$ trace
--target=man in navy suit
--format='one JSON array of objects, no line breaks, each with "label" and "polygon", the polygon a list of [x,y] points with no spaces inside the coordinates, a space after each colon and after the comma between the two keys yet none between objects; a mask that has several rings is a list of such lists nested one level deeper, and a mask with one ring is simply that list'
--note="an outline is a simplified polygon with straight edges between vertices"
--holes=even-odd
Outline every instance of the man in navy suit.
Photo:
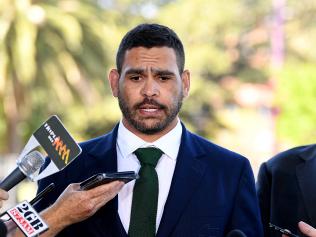
[{"label": "man in navy suit", "polygon": [[[92,236],[115,237],[128,236],[130,226],[135,180],[124,185],[118,181],[100,186],[88,191],[79,191],[78,183],[96,173],[133,170],[138,172],[141,165],[134,152],[140,148],[152,147],[157,148],[163,153],[154,169],[159,181],[159,193],[156,205],[155,232],[151,235],[141,235],[137,237],[200,236],[224,236],[233,229],[239,229],[248,236],[259,237],[263,235],[253,175],[249,162],[246,158],[212,143],[188,131],[178,116],[184,98],[188,96],[190,85],[190,72],[184,69],[185,56],[182,43],[174,31],[164,26],[156,24],[141,24],[127,33],[121,41],[116,58],[116,69],[112,69],[109,74],[109,82],[114,97],[117,97],[122,114],[122,120],[109,134],[81,143],[82,154],[65,169],[39,182],[39,192],[53,181],[56,185],[55,191],[38,206],[51,228],[45,235],[50,236]],[[137,193],[138,196],[149,195],[149,193]]]},{"label": "man in navy suit", "polygon": [[298,226],[299,221],[303,221],[313,226],[316,226],[316,210],[315,206],[316,194],[315,190],[316,180],[316,144],[303,146],[293,148],[280,153],[261,165],[258,175],[257,186],[257,192],[259,199],[264,230],[264,237],[280,236],[280,234],[272,229],[269,229],[269,222],[290,231],[295,234],[301,234],[300,231],[305,230],[304,225]]}]

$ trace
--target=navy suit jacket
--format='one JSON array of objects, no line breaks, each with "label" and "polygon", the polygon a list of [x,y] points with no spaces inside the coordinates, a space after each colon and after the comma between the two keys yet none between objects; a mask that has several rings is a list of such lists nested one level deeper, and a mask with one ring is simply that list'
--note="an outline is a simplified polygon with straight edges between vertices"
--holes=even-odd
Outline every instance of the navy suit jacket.
[{"label": "navy suit jacket", "polygon": [[289,230],[294,234],[298,234],[298,222],[302,220],[316,227],[316,210],[315,206],[316,196],[316,144],[312,145],[297,147],[280,153],[261,165],[258,176],[257,185],[257,190],[260,204],[263,226],[264,224],[264,234],[266,237],[281,236],[279,233],[269,229],[268,224],[270,222],[276,225]]},{"label": "navy suit jacket", "polygon": [[[261,237],[263,233],[253,175],[249,162],[246,158],[214,144],[186,130],[183,125],[182,139],[173,178],[161,221],[156,236],[161,237],[187,237],[218,237],[225,236],[231,229],[240,229],[249,237]],[[98,172],[112,172],[117,171],[117,155],[116,151],[117,125],[111,133],[88,141],[81,144],[82,154],[77,158],[66,168],[62,171],[44,179],[39,182],[39,192],[53,181],[56,185],[55,190],[37,206],[37,210],[42,210],[54,202],[69,183],[80,182]],[[128,237],[121,223],[118,213],[118,201],[116,197],[99,210],[96,214],[84,221],[70,226],[63,230],[58,236],[120,237]]]}]

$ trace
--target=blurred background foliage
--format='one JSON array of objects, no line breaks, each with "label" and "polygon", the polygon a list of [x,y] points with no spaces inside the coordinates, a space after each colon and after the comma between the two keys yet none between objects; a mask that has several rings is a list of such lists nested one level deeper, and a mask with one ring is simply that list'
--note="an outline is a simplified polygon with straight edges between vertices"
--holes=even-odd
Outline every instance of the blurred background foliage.
[{"label": "blurred background foliage", "polygon": [[[187,59],[186,66],[192,72],[192,85],[190,97],[185,101],[181,116],[190,129],[213,140],[222,132],[232,129],[230,119],[237,110],[268,111],[271,122],[276,144],[284,142],[291,145],[313,143],[316,131],[316,111],[313,106],[316,102],[316,45],[316,1],[306,0],[297,1],[293,0],[229,0],[225,1],[209,0],[133,0],[0,0],[0,154],[19,152],[34,130],[52,114],[57,114],[74,137],[79,141],[103,134],[109,131],[120,118],[120,112],[107,84],[107,72],[114,66],[116,50],[121,38],[129,29],[142,22],[155,22],[167,25],[176,31],[185,45]],[[254,118],[251,121],[261,128],[261,120]],[[234,122],[242,117],[233,117]],[[263,95],[261,99],[257,98],[259,94]],[[249,91],[253,93],[249,98]]]}]

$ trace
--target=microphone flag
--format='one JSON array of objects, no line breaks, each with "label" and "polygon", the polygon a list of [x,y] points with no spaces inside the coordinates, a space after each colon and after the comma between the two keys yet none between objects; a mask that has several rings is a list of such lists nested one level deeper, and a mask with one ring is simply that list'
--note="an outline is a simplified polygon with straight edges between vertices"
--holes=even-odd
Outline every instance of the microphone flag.
[{"label": "microphone flag", "polygon": [[24,148],[18,159],[22,159],[24,156],[37,147],[40,146],[43,148],[51,160],[50,164],[37,176],[32,179],[32,181],[37,181],[41,179],[57,172],[63,169],[70,163],[80,154],[82,150],[66,129],[60,120],[56,115],[53,115],[36,130],[33,134]]},{"label": "microphone flag", "polygon": [[43,220],[40,216],[27,201],[23,201],[14,207],[8,210],[7,213],[11,218],[17,225],[22,232],[23,232],[25,236],[29,237],[33,237],[38,236],[45,231],[48,230],[48,226]]}]

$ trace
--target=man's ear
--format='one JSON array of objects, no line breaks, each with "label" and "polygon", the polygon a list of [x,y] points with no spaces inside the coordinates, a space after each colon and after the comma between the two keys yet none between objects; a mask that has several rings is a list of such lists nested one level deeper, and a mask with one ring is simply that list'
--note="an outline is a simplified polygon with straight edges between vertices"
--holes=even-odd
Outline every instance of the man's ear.
[{"label": "man's ear", "polygon": [[190,87],[190,74],[189,70],[184,70],[181,76],[182,80],[183,92],[184,97],[187,97],[189,93]]},{"label": "man's ear", "polygon": [[109,71],[108,80],[112,91],[112,95],[115,97],[118,97],[119,84],[119,80],[120,76],[117,70],[118,69],[111,69],[110,73]]}]

